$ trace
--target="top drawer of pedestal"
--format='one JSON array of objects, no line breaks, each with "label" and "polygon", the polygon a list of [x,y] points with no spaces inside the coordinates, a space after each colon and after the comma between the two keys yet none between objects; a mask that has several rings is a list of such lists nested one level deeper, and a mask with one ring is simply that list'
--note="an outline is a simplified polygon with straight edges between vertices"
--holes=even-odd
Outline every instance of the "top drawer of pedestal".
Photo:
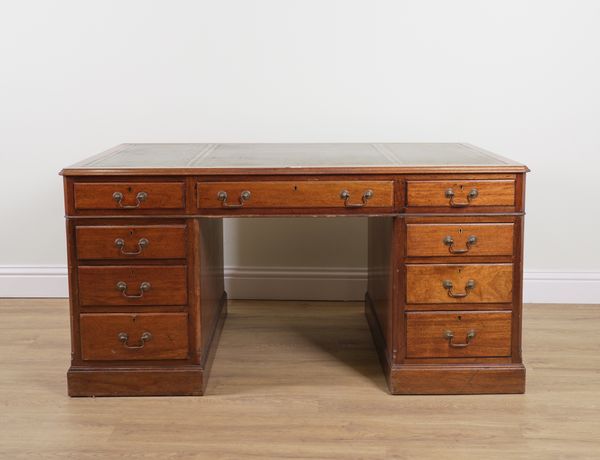
[{"label": "top drawer of pedestal", "polygon": [[178,210],[185,208],[185,191],[183,182],[143,182],[78,182],[73,185],[74,205],[76,210]]},{"label": "top drawer of pedestal", "polygon": [[407,180],[406,195],[406,203],[408,208],[436,208],[460,210],[467,211],[476,208],[485,208],[498,207],[509,208],[515,206],[515,179],[479,179],[475,180],[469,179],[446,179],[444,180]]}]

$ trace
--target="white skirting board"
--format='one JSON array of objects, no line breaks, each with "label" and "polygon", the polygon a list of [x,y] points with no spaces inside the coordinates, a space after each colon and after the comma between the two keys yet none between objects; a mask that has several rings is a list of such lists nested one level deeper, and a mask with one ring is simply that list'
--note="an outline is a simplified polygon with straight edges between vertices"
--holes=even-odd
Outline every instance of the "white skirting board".
[{"label": "white skirting board", "polygon": [[[366,272],[365,268],[279,267],[226,267],[225,272],[226,289],[230,299],[278,299],[301,300],[363,300],[366,287]],[[531,270],[525,270],[524,301],[528,303],[549,303],[600,304],[600,272],[566,272]],[[67,271],[65,266],[0,266],[0,297],[64,297],[68,296],[67,281]]]},{"label": "white skirting board", "polygon": [[7,297],[11,298],[18,297],[33,297],[37,298],[46,297],[68,297],[67,267],[63,266],[52,266],[44,265],[42,266],[0,266],[0,298]]}]

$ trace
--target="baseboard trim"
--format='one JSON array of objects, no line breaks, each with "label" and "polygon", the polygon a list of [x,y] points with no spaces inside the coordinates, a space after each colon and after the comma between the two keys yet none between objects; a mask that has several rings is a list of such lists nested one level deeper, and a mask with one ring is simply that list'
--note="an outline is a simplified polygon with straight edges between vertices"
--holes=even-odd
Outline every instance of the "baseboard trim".
[{"label": "baseboard trim", "polygon": [[68,297],[68,288],[67,267],[58,265],[20,266],[0,266],[0,297],[11,298],[19,297],[40,298],[53,298]]},{"label": "baseboard trim", "polygon": [[[225,284],[230,299],[346,300],[363,301],[366,290],[366,272],[365,268],[281,267],[236,267],[230,266],[225,268]],[[526,270],[524,277],[524,303],[561,303],[600,304],[600,272],[567,272],[532,270]],[[68,297],[67,270],[65,266],[51,265],[39,266],[0,266],[0,297],[30,297],[34,298],[49,297]]]},{"label": "baseboard trim", "polygon": [[366,269],[360,268],[284,267],[225,267],[225,285],[230,299],[311,300],[363,300],[366,290]]},{"label": "baseboard trim", "polygon": [[600,272],[565,272],[533,270],[526,270],[524,274],[524,302],[529,303],[560,303],[583,304],[600,304]]}]

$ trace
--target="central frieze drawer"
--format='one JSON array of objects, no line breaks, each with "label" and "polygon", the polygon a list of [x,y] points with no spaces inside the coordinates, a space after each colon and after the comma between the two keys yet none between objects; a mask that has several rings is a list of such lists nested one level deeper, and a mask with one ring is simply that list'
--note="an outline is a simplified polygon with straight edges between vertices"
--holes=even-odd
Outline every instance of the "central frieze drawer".
[{"label": "central frieze drawer", "polygon": [[80,314],[80,321],[82,360],[139,360],[162,359],[186,359],[188,355],[188,328],[187,313],[156,313],[118,314]]},{"label": "central frieze drawer", "polygon": [[407,358],[441,358],[464,357],[503,357],[511,355],[511,325],[512,317],[511,312],[476,312],[461,311],[452,313],[432,312],[410,312],[406,314],[407,348]]},{"label": "central frieze drawer", "polygon": [[186,266],[156,266],[80,266],[78,270],[79,288],[79,298],[81,306],[95,306],[120,305],[133,306],[156,305],[187,305],[187,283]]},{"label": "central frieze drawer", "polygon": [[406,299],[408,304],[437,304],[460,303],[508,303],[512,302],[513,278],[513,264],[467,264],[463,265],[453,264],[415,264],[406,266]]},{"label": "central frieze drawer", "polygon": [[74,183],[74,204],[76,210],[105,209],[113,210],[160,209],[184,209],[185,203],[184,182],[126,182],[92,183]]},{"label": "central frieze drawer", "polygon": [[487,206],[515,206],[515,180],[450,180],[416,181],[408,180],[407,185],[407,207],[436,207],[459,208],[469,208]]},{"label": "central frieze drawer", "polygon": [[448,224],[428,223],[426,224],[407,224],[407,257],[456,256],[458,255],[471,256],[513,255],[513,243],[514,223],[482,223],[474,224],[464,223]]},{"label": "central frieze drawer", "polygon": [[112,226],[76,226],[76,236],[77,258],[82,259],[151,259],[186,258],[186,225],[114,225]]},{"label": "central frieze drawer", "polygon": [[263,182],[198,182],[197,186],[198,202],[198,208],[215,209],[266,208],[340,208],[344,209],[373,208],[394,208],[394,181],[265,181]]}]

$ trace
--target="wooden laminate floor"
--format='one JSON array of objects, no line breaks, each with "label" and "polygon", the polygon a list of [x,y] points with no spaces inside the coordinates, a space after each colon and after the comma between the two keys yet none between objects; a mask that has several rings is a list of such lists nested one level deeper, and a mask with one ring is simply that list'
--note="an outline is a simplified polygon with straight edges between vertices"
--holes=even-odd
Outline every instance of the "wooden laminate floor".
[{"label": "wooden laminate floor", "polygon": [[505,459],[567,459],[600,458],[600,306],[566,305],[527,305],[525,310],[524,349],[528,374],[527,395],[459,396],[389,396],[359,303],[278,302],[232,302],[206,397],[142,398],[67,398],[65,373],[69,362],[68,311],[66,300],[0,299],[0,459],[34,458],[263,459]]}]

